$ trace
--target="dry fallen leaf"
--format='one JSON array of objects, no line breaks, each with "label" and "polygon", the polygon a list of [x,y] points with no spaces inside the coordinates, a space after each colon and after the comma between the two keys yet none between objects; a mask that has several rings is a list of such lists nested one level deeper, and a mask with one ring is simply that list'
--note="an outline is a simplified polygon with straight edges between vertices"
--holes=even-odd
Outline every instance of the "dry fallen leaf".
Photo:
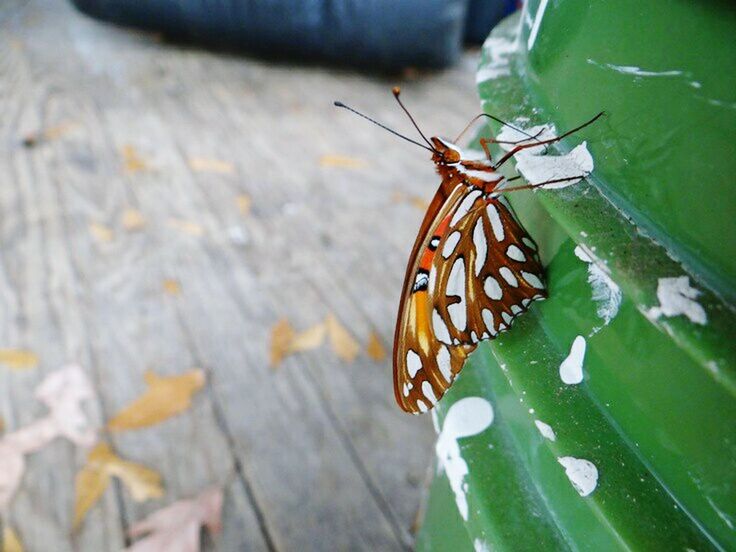
[{"label": "dry fallen leaf", "polygon": [[181,295],[181,285],[179,281],[171,278],[163,279],[162,285],[164,292],[171,295]]},{"label": "dry fallen leaf", "polygon": [[13,529],[6,525],[3,529],[2,538],[2,547],[1,552],[24,552],[24,549],[17,534]]},{"label": "dry fallen leaf", "polygon": [[163,493],[160,474],[140,464],[125,460],[115,455],[110,446],[105,443],[100,443],[88,454],[87,463],[77,475],[76,480],[76,490],[75,509],[73,527],[78,528],[88,512],[100,498],[109,485],[111,477],[118,477],[131,493],[134,500],[140,502],[153,498],[161,497]]},{"label": "dry fallen leaf", "polygon": [[57,437],[65,437],[80,447],[90,447],[96,439],[96,431],[89,422],[81,403],[94,397],[94,391],[84,372],[79,366],[71,365],[52,373],[44,379],[35,391],[36,398],[48,407],[50,414],[0,438],[0,513],[7,508],[21,481],[25,468],[25,456],[42,448]]},{"label": "dry fallen leaf", "polygon": [[147,170],[147,164],[132,145],[125,145],[122,149],[123,162],[124,170],[129,173],[132,173]]},{"label": "dry fallen leaf", "polygon": [[193,171],[202,172],[210,172],[222,174],[234,174],[235,170],[234,164],[230,162],[213,158],[197,157],[190,157],[188,161],[189,162],[189,166]]},{"label": "dry fallen leaf", "polygon": [[28,350],[16,349],[0,349],[0,364],[3,364],[10,368],[18,370],[33,368],[38,364],[38,356],[33,352]]},{"label": "dry fallen leaf", "polygon": [[273,327],[271,331],[270,356],[270,364],[272,368],[277,367],[288,353],[295,334],[294,330],[289,322],[287,318],[281,318]]},{"label": "dry fallen leaf", "polygon": [[112,230],[108,227],[100,223],[96,222],[90,222],[89,225],[89,230],[94,239],[99,242],[106,243],[111,242],[113,238],[113,234]]},{"label": "dry fallen leaf", "polygon": [[334,315],[330,314],[325,318],[325,323],[327,327],[327,331],[333,350],[339,358],[348,362],[352,362],[357,356],[360,350],[360,345]]},{"label": "dry fallen leaf", "polygon": [[324,341],[327,329],[325,323],[319,323],[306,330],[295,335],[292,339],[287,352],[290,353],[300,352],[310,350],[319,347]]},{"label": "dry fallen leaf", "polygon": [[147,389],[142,395],[119,412],[108,422],[107,426],[110,431],[121,431],[146,427],[159,423],[186,410],[191,406],[192,396],[205,385],[205,373],[199,369],[194,369],[180,375],[168,376],[160,376],[150,371],[143,374]]},{"label": "dry fallen leaf", "polygon": [[131,208],[128,208],[123,211],[122,218],[122,225],[125,230],[130,231],[134,231],[142,229],[146,224],[145,218],[139,210]]},{"label": "dry fallen leaf", "polygon": [[212,488],[205,491],[193,499],[178,501],[153,513],[143,520],[134,524],[129,530],[129,534],[132,538],[148,535],[127,549],[126,552],[198,552],[200,548],[200,531],[203,526],[212,534],[219,532],[221,525],[221,516],[223,500],[222,489]]},{"label": "dry fallen leaf", "polygon": [[168,221],[169,225],[184,233],[196,237],[201,237],[204,233],[204,229],[201,224],[191,221],[184,220],[180,219],[173,219],[173,218]]},{"label": "dry fallen leaf", "polygon": [[383,361],[386,357],[386,352],[380,339],[376,332],[371,332],[368,343],[366,349],[368,356],[372,359],[376,361]]},{"label": "dry fallen leaf", "polygon": [[327,154],[320,157],[320,165],[327,167],[336,167],[354,169],[359,169],[368,166],[365,160],[357,158],[331,154]]},{"label": "dry fallen leaf", "polygon": [[236,199],[236,203],[241,214],[245,215],[249,214],[251,207],[252,201],[250,196],[246,194],[239,194]]}]

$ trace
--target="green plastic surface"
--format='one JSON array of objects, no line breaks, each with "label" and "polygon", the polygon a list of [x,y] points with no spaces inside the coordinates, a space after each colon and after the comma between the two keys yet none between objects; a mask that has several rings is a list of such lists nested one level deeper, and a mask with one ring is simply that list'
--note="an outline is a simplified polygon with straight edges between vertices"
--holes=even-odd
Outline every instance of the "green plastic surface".
[{"label": "green plastic surface", "polygon": [[[467,469],[461,492],[468,504],[467,520],[457,517],[456,493],[449,489],[444,470],[434,481],[424,526],[417,542],[419,550],[487,550],[687,550],[736,549],[736,334],[733,221],[736,217],[733,137],[736,130],[736,41],[726,42],[726,29],[735,23],[726,3],[601,3],[566,0],[548,3],[531,0],[527,11],[506,21],[490,35],[479,71],[479,88],[485,111],[525,126],[552,122],[560,133],[605,109],[606,119],[548,152],[562,154],[586,139],[596,167],[588,181],[564,189],[507,194],[530,234],[539,242],[551,296],[516,321],[511,331],[480,347],[435,410],[437,430],[444,430],[446,413],[461,400],[478,396],[489,402],[494,412],[492,424],[479,434],[456,439]],[[687,277],[708,320],[698,325],[683,315],[652,317],[660,278]],[[619,287],[624,297],[610,322],[601,316],[590,280],[591,267],[595,266]],[[597,484],[588,496],[579,495],[558,459],[568,457],[587,460],[597,468]],[[586,339],[582,383],[565,385],[558,371],[578,335]],[[464,524],[469,538],[452,541],[438,524],[445,517],[450,525]],[[594,255],[593,266],[573,253],[577,244]],[[554,430],[555,441],[544,437],[534,421],[542,421]],[[520,28],[519,49],[510,53]]]}]

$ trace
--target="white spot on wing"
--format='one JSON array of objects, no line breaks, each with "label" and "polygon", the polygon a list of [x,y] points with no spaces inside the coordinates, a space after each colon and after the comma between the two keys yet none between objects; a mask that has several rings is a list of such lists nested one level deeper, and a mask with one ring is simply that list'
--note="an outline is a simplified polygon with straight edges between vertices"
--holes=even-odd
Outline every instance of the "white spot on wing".
[{"label": "white spot on wing", "polygon": [[576,491],[583,497],[590,495],[596,489],[598,478],[598,472],[596,466],[588,460],[575,458],[570,456],[558,458],[558,461],[565,469],[566,474]]},{"label": "white spot on wing", "polygon": [[658,282],[657,295],[660,305],[652,308],[646,313],[649,318],[656,319],[662,316],[670,317],[684,315],[693,322],[702,325],[707,324],[707,316],[703,307],[695,300],[702,292],[690,286],[689,279],[686,275],[680,277],[660,278]]},{"label": "white spot on wing", "polygon": [[487,243],[483,225],[483,219],[479,217],[473,231],[473,241],[476,253],[475,264],[475,273],[478,277],[485,263],[487,255]]},{"label": "white spot on wing", "polygon": [[466,494],[468,487],[464,480],[469,471],[467,462],[462,458],[459,439],[473,436],[486,430],[493,423],[494,415],[492,406],[486,399],[479,397],[468,397],[458,401],[450,407],[445,418],[444,423],[436,444],[436,452],[439,464],[443,467],[455,496],[456,503],[461,517],[467,521],[468,517],[468,504]]},{"label": "white spot on wing", "polygon": [[493,312],[489,309],[483,309],[481,315],[482,313],[482,318],[486,327],[492,336],[496,333],[494,326]]},{"label": "white spot on wing", "polygon": [[439,369],[442,375],[447,382],[450,383],[452,375],[451,370],[451,357],[449,351],[447,347],[443,345],[439,350],[436,358]]},{"label": "white spot on wing", "polygon": [[444,343],[451,344],[451,338],[447,326],[437,310],[438,309],[434,309],[432,313],[432,323],[435,336],[439,341]]},{"label": "white spot on wing", "polygon": [[504,228],[497,208],[493,204],[489,203],[487,207],[487,211],[493,232],[496,240],[500,242],[504,240],[505,236]]},{"label": "white spot on wing", "polygon": [[417,400],[417,405],[418,409],[422,412],[426,412],[428,409],[425,403],[420,399]]},{"label": "white spot on wing", "polygon": [[525,271],[521,271],[521,275],[524,280],[530,285],[535,288],[540,290],[544,289],[544,285],[541,280],[537,275]]},{"label": "white spot on wing", "polygon": [[499,272],[502,277],[510,286],[514,287],[518,287],[518,281],[514,274],[509,268],[504,266],[499,269]]},{"label": "white spot on wing", "polygon": [[435,397],[434,391],[430,382],[425,380],[422,384],[422,391],[424,395],[427,399],[432,405],[436,404],[437,400],[436,395]]},{"label": "white spot on wing", "polygon": [[420,356],[414,351],[410,349],[407,353],[406,362],[407,370],[410,377],[414,378],[419,370],[422,368],[422,364]]},{"label": "white spot on wing", "polygon": [[443,246],[442,252],[442,256],[446,259],[450,257],[455,249],[461,237],[461,233],[458,231],[453,231],[447,238]]},{"label": "white spot on wing", "polygon": [[466,195],[459,205],[450,222],[450,226],[453,227],[457,224],[458,221],[466,215],[477,198],[479,197],[482,192],[479,190],[474,190]]},{"label": "white spot on wing", "polygon": [[561,364],[559,370],[560,377],[565,384],[571,385],[581,383],[583,379],[583,363],[586,350],[586,342],[584,336],[577,336],[574,340],[569,354]]},{"label": "white spot on wing", "polygon": [[526,257],[521,249],[517,246],[512,244],[507,248],[506,255],[511,259],[520,262],[524,262],[526,259]]},{"label": "white spot on wing", "polygon": [[457,296],[461,299],[459,302],[449,305],[447,309],[452,323],[459,331],[464,331],[467,323],[466,301],[465,282],[465,266],[463,258],[457,258],[452,268],[448,279],[447,292],[447,296]]},{"label": "white spot on wing", "polygon": [[503,294],[500,286],[497,280],[491,276],[490,276],[485,279],[484,284],[484,291],[489,298],[495,300],[500,300]]}]

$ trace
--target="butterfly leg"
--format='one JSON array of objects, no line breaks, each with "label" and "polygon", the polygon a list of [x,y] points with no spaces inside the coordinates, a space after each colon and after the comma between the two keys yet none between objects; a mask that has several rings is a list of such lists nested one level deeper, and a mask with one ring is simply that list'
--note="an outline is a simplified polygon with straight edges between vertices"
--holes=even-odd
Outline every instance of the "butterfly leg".
[{"label": "butterfly leg", "polygon": [[594,122],[605,113],[601,112],[585,123],[571,130],[570,130],[559,136],[551,139],[539,141],[532,143],[522,144],[515,147],[502,156],[494,166],[494,169],[497,169],[518,152],[528,148],[555,143],[591,124]]},{"label": "butterfly leg", "polygon": [[[525,190],[543,186],[545,185],[583,179],[587,177],[589,173],[581,175],[569,177],[553,179],[542,182],[532,183],[525,185],[508,188],[502,188],[497,190],[498,192],[503,193],[511,191]],[[507,180],[507,182],[514,180],[521,177],[515,177],[512,179]]]}]

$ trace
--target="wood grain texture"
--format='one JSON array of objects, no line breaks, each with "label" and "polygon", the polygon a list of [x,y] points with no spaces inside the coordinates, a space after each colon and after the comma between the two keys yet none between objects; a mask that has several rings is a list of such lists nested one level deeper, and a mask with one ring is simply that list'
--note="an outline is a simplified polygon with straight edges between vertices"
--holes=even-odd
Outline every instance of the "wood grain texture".
[{"label": "wood grain texture", "polygon": [[[332,313],[365,345],[373,330],[389,345],[407,255],[422,214],[413,204],[393,200],[396,191],[429,199],[439,182],[425,153],[331,106],[339,98],[412,135],[411,129],[390,96],[391,81],[346,70],[268,62],[162,43],[158,38],[90,21],[59,0],[11,0],[0,9],[0,346],[34,350],[40,356],[39,368],[20,373],[0,367],[0,413],[10,431],[44,413],[31,394],[41,378],[66,362],[79,362],[94,381],[98,397],[91,414],[100,424],[143,391],[146,369],[174,375],[197,365],[207,371],[209,381],[189,412],[151,428],[106,436],[120,455],[162,471],[167,490],[163,499],[137,505],[119,485],[108,491],[77,534],[70,534],[74,476],[85,454],[61,440],[31,458],[21,491],[3,520],[17,529],[29,550],[121,550],[129,525],[170,501],[192,496],[210,484],[227,485],[222,534],[205,545],[207,550],[401,550],[412,546],[411,530],[434,440],[429,419],[403,415],[393,402],[389,361],[377,363],[363,354],[347,365],[325,347],[288,358],[276,372],[268,367],[269,328],[282,316],[303,330]],[[468,54],[459,68],[402,82],[406,101],[427,133],[456,133],[477,110],[473,75],[475,55]],[[320,164],[323,155],[340,155],[365,160],[365,169]],[[232,164],[234,171],[193,170],[188,160],[198,157]],[[127,208],[139,211],[146,223],[132,231],[121,220]],[[143,165],[131,171],[121,152],[134,149]],[[250,213],[243,215],[236,199],[244,193],[253,198]],[[166,278],[180,282],[179,294],[164,292]],[[90,231],[91,223],[110,229],[108,237]],[[31,148],[21,142],[31,133],[36,139]]]}]

